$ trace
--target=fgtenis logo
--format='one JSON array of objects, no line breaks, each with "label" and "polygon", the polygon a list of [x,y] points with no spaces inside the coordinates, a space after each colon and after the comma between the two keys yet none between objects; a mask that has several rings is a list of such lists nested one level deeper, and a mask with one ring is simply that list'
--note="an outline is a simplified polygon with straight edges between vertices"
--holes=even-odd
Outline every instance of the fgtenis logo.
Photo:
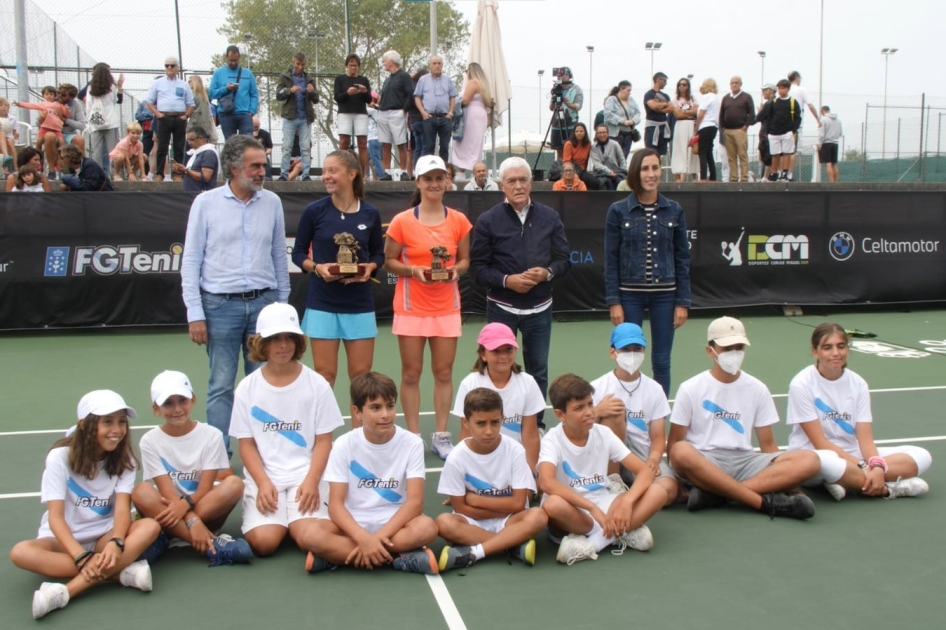
[{"label": "fgtenis logo", "polygon": [[168,273],[180,273],[183,245],[175,242],[167,252],[152,252],[142,251],[140,245],[104,245],[75,247],[72,275],[81,276],[90,271],[98,275]]},{"label": "fgtenis logo", "polygon": [[76,507],[93,508],[108,508],[111,504],[111,498],[102,499],[90,496],[86,497],[80,496],[76,498],[75,503]]}]

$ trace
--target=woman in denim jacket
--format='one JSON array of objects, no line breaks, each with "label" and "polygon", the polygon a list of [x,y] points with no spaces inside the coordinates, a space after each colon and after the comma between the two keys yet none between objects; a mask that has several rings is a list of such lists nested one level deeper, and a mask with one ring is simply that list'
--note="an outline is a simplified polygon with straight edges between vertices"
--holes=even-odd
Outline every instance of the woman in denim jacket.
[{"label": "woman in denim jacket", "polygon": [[652,149],[643,149],[634,153],[628,171],[628,184],[633,193],[609,208],[605,230],[605,271],[606,297],[612,323],[617,325],[626,321],[642,325],[645,309],[650,312],[652,349],[650,353],[654,378],[670,396],[670,362],[674,331],[686,322],[691,300],[689,269],[690,255],[684,211],[678,203],[658,194],[658,185],[661,173],[659,155]]}]

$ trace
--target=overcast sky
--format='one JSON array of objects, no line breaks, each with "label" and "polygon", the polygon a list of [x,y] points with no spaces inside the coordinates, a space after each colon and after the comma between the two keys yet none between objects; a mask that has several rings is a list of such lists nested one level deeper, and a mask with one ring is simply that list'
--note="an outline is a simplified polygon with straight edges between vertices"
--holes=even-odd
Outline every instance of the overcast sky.
[{"label": "overcast sky", "polygon": [[[693,73],[696,86],[705,76],[713,76],[724,90],[731,75],[742,74],[745,89],[755,96],[760,85],[762,64],[757,51],[765,50],[765,82],[774,82],[795,68],[803,74],[803,83],[816,97],[819,79],[819,40],[820,0],[766,3],[755,0],[636,2],[617,0],[499,0],[503,44],[513,90],[520,100],[517,120],[525,109],[537,121],[538,69],[545,69],[541,90],[547,93],[552,66],[569,65],[586,93],[592,83],[595,110],[599,109],[607,88],[626,78],[634,84],[633,95],[640,99],[649,82],[652,55],[643,48],[646,41],[662,42],[662,49],[654,55],[654,67],[674,79]],[[934,105],[946,106],[946,89],[940,69],[942,29],[942,0],[911,0],[899,6],[877,0],[824,0],[824,101],[848,122],[847,135],[864,120],[865,104],[881,105],[884,92],[884,57],[879,51],[884,47],[897,47],[899,51],[889,58],[888,103],[919,106],[921,92],[926,91]],[[123,0],[43,0],[40,6],[92,56],[120,67],[157,67],[165,55],[176,50],[173,0],[150,0],[142,4]],[[184,64],[205,66],[210,53],[221,51],[227,43],[216,31],[225,16],[220,0],[180,0]],[[478,6],[475,0],[461,0],[455,3],[473,24]],[[594,46],[592,74],[587,46]],[[143,24],[149,24],[147,37],[139,37]],[[533,124],[523,117],[520,126]],[[904,111],[903,117],[919,115]]]}]

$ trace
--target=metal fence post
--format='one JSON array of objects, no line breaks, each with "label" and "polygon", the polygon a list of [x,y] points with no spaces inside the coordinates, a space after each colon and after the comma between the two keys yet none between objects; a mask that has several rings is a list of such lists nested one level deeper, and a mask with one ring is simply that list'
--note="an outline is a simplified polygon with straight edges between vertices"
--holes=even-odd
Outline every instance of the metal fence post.
[{"label": "metal fence post", "polygon": [[921,106],[920,129],[919,157],[918,180],[920,182],[924,181],[924,163],[923,156],[924,142],[923,144],[924,136],[924,115],[923,113],[926,108],[926,96],[924,91],[921,96]]}]

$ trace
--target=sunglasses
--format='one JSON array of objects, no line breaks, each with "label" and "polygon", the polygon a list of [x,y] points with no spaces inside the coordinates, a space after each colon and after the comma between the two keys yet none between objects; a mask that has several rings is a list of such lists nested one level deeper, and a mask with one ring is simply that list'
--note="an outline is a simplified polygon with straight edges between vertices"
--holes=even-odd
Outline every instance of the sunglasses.
[{"label": "sunglasses", "polygon": [[177,64],[165,64],[164,68],[174,68],[178,67]]}]

